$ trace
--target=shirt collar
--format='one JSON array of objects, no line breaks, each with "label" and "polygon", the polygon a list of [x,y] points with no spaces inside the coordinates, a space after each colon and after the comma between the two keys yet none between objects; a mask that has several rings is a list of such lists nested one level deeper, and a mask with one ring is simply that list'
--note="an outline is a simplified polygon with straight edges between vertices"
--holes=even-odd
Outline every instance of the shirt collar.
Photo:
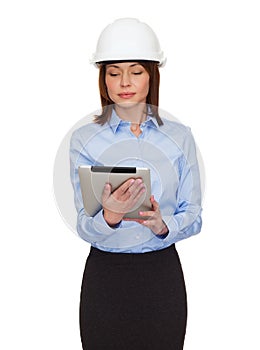
[{"label": "shirt collar", "polygon": [[148,115],[146,121],[147,125],[150,125],[148,126],[159,128],[159,125],[157,119],[151,115]]},{"label": "shirt collar", "polygon": [[[113,108],[112,112],[111,117],[108,123],[113,131],[115,133],[116,133],[118,128],[120,124],[124,122],[117,114],[114,108]],[[158,128],[159,126],[159,125],[155,117],[154,117],[150,114],[148,114],[145,123],[150,126]]]},{"label": "shirt collar", "polygon": [[114,108],[113,107],[112,112],[110,119],[108,123],[115,134],[116,133],[117,129],[119,125],[122,121],[121,117],[120,119],[116,112]]}]

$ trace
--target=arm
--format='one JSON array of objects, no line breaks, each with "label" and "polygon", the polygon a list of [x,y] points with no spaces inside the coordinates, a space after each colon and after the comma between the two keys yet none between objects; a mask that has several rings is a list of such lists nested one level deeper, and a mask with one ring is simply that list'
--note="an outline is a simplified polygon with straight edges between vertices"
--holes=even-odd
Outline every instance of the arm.
[{"label": "arm", "polygon": [[169,230],[169,233],[165,240],[175,242],[187,238],[200,232],[202,224],[201,215],[202,208],[201,207],[201,187],[199,166],[196,153],[196,147],[193,136],[190,131],[188,131],[184,140],[182,147],[183,154],[179,161],[180,177],[177,195],[177,207],[173,216],[162,216],[163,220],[166,224]]},{"label": "arm", "polygon": [[93,217],[87,216],[84,209],[83,201],[81,193],[79,177],[78,172],[78,167],[83,164],[87,165],[91,165],[95,163],[95,160],[89,155],[87,150],[78,130],[76,130],[73,134],[71,138],[70,145],[70,173],[71,181],[74,191],[74,200],[76,209],[78,214],[77,219],[77,231],[80,237],[85,240],[91,243],[101,242],[106,239],[110,235],[115,233],[116,229],[109,226],[106,222],[103,215],[103,211],[101,210]]},{"label": "arm", "polygon": [[196,153],[196,148],[192,134],[188,131],[180,147],[182,154],[179,159],[179,184],[177,194],[176,203],[177,203],[175,212],[171,215],[165,215],[160,209],[159,203],[155,201],[153,196],[151,197],[152,211],[144,212],[140,214],[144,216],[149,216],[149,220],[135,220],[137,221],[145,226],[150,228],[157,237],[165,240],[165,243],[170,242],[174,243],[180,240],[187,238],[200,232],[202,223],[200,213],[201,215],[201,198],[200,179],[199,168]]}]

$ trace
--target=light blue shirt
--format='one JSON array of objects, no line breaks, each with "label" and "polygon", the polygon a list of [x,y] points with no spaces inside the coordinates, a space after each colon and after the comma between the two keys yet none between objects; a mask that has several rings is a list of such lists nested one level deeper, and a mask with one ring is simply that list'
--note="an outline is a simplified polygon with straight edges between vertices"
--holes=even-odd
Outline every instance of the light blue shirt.
[{"label": "light blue shirt", "polygon": [[[102,126],[95,123],[87,124],[75,131],[71,138],[70,150],[71,178],[75,196],[75,205],[78,213],[77,222],[77,230],[80,237],[96,248],[110,252],[141,253],[163,249],[178,241],[199,233],[201,229],[201,192],[199,168],[196,153],[196,149],[193,137],[189,128],[177,122],[162,118],[164,124],[160,127],[154,117],[148,115],[145,121],[140,125],[142,132],[138,138],[130,130],[131,122],[121,120],[113,109],[111,120]],[[151,174],[151,192],[159,203],[162,217],[169,230],[168,236],[163,239],[156,235],[148,228],[136,222],[122,221],[118,227],[112,228],[105,222],[102,209],[93,217],[87,216],[84,209],[79,180],[78,169],[79,165],[92,165],[149,167]]]}]

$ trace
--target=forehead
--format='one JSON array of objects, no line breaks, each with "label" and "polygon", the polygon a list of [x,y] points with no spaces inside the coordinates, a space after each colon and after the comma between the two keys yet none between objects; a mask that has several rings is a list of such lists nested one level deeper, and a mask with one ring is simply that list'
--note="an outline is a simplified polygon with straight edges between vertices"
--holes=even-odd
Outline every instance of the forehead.
[{"label": "forehead", "polygon": [[114,67],[112,68],[124,69],[131,68],[136,66],[140,66],[142,65],[138,62],[133,62],[129,61],[131,62],[112,62],[106,65],[107,68]]}]

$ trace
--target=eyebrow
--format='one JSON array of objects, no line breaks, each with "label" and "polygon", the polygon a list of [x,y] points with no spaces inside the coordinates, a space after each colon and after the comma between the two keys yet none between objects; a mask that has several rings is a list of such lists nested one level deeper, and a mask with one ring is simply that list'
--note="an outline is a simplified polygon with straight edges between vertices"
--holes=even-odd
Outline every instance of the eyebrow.
[{"label": "eyebrow", "polygon": [[[111,67],[115,68],[119,68],[120,70],[120,67],[114,64],[110,64],[106,66],[108,67],[107,68]],[[142,65],[138,63],[134,63],[132,64],[128,67],[133,67],[139,65],[141,66]]]}]

